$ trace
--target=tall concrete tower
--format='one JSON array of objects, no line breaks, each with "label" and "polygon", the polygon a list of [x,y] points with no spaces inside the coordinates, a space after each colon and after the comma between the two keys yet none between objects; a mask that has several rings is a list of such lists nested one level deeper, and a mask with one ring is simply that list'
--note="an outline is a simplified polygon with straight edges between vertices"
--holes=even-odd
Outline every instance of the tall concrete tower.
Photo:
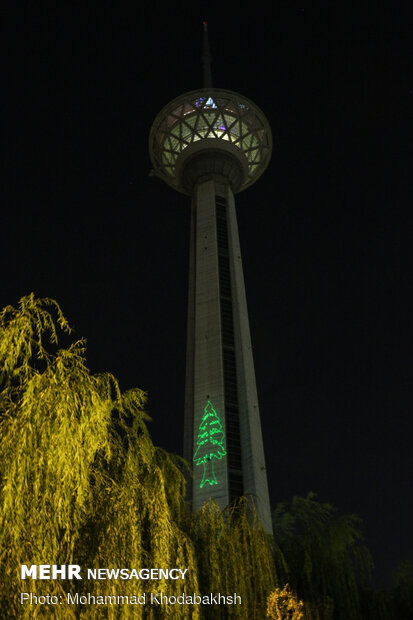
[{"label": "tall concrete tower", "polygon": [[266,169],[271,155],[272,144],[271,131],[265,116],[253,102],[237,93],[212,87],[206,23],[204,23],[204,88],[183,94],[166,105],[156,117],[150,132],[150,154],[155,174],[176,190],[192,197],[189,282],[184,443],[184,457],[193,464],[192,497],[193,510],[199,509],[209,498],[215,499],[222,509],[239,496],[248,495],[254,499],[261,522],[267,531],[272,532],[267,479],[241,257],[234,196],[254,183]]}]

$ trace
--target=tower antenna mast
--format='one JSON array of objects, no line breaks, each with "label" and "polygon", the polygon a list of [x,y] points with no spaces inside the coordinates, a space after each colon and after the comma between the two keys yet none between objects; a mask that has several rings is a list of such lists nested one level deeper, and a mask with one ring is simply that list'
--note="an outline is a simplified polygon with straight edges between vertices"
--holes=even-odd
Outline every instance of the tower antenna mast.
[{"label": "tower antenna mast", "polygon": [[212,88],[212,81],[211,64],[212,58],[211,58],[209,42],[207,21],[205,19],[203,22],[203,52],[202,56],[203,66],[203,88]]}]

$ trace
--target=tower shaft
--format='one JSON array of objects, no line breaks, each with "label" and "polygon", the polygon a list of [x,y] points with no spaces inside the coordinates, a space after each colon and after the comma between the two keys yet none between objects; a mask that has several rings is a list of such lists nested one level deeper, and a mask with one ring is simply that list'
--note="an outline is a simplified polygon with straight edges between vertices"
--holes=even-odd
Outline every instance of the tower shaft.
[{"label": "tower shaft", "polygon": [[267,531],[272,532],[269,498],[246,299],[234,198],[230,185],[224,177],[212,174],[198,180],[193,190],[191,225],[185,409],[184,457],[195,465],[191,491],[193,510],[199,509],[209,498],[214,498],[222,509],[238,496],[247,495],[253,497],[261,522]]}]

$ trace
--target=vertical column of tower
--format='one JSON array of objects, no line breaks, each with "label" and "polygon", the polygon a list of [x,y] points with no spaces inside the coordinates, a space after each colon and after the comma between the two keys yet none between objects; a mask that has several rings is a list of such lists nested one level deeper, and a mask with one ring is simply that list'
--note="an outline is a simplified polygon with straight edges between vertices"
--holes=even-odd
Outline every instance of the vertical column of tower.
[{"label": "vertical column of tower", "polygon": [[263,525],[267,532],[272,532],[271,512],[259,409],[249,323],[244,279],[234,197],[229,186],[227,190],[228,202],[228,229],[234,328],[238,399],[244,494],[252,497]]},{"label": "vertical column of tower", "polygon": [[213,178],[197,183],[194,190],[191,223],[190,267],[189,290],[184,456],[192,463],[206,428],[204,424],[205,408],[209,402],[219,419],[220,428],[224,436],[223,443],[225,454],[208,465],[213,467],[216,480],[214,484],[202,484],[204,467],[194,464],[194,476],[191,493],[193,509],[198,509],[211,497],[223,508],[240,495],[250,495],[254,500],[261,520],[266,530],[271,532],[271,517],[258,403],[239,240],[233,193],[227,183]]},{"label": "vertical column of tower", "polygon": [[[188,304],[187,309],[187,326],[186,359],[185,394],[184,415],[184,437],[183,454],[185,459],[192,465],[194,433],[193,423],[194,407],[194,367],[195,345],[195,295],[196,273],[196,220],[197,214],[195,197],[193,197],[191,207],[191,220],[189,252]],[[187,498],[192,504],[192,495],[193,483],[192,478],[189,474],[187,477]]]},{"label": "vertical column of tower", "polygon": [[244,494],[240,421],[237,362],[236,349],[236,335],[234,319],[234,291],[232,271],[233,259],[231,249],[229,215],[229,197],[232,193],[228,184],[217,182],[215,186],[215,194],[219,283],[221,323],[221,337],[225,406],[226,443],[229,498],[231,501]]},{"label": "vertical column of tower", "polygon": [[[198,450],[203,432],[209,431],[201,428],[205,421],[206,407],[213,410],[221,426],[224,446],[226,433],[225,412],[224,375],[223,370],[218,256],[215,197],[215,181],[211,179],[199,183],[195,186],[193,199],[195,212],[192,233],[195,239],[194,257],[195,261],[195,276],[193,301],[194,305],[193,370],[193,397],[192,428],[184,431],[189,436],[192,432],[192,454],[188,457],[191,463]],[[226,454],[221,457],[208,459],[202,463],[194,463],[193,490],[192,495],[193,509],[197,510],[210,498],[214,498],[223,509],[229,502]],[[214,478],[203,484],[203,477],[206,468],[213,468]],[[210,445],[213,440],[212,436],[207,438],[206,447],[214,450],[214,446]],[[189,393],[192,379],[187,386],[188,402],[191,398]],[[190,425],[190,411],[186,417]]]}]

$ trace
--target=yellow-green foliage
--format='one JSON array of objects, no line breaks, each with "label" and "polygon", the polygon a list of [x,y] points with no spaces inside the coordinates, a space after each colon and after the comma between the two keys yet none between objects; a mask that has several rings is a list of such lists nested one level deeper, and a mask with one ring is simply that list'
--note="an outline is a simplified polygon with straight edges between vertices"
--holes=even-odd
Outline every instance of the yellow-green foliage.
[{"label": "yellow-green foliage", "polygon": [[[145,394],[137,389],[122,394],[115,378],[109,374],[92,375],[86,367],[84,341],[78,341],[68,348],[51,353],[46,352],[45,341],[57,344],[57,332],[50,309],[56,310],[60,327],[68,333],[70,328],[57,303],[47,299],[37,300],[32,294],[20,301],[18,310],[8,306],[0,315],[0,364],[1,390],[0,405],[1,459],[0,556],[3,569],[0,576],[0,610],[2,617],[14,617],[18,612],[32,618],[41,607],[21,607],[16,595],[27,586],[33,594],[59,594],[70,589],[70,583],[57,580],[20,582],[20,564],[80,564],[87,567],[189,567],[187,587],[198,590],[192,542],[172,518],[172,510],[183,512],[183,476],[169,457],[155,449],[146,429],[144,408]],[[142,586],[134,580],[121,582],[121,593],[118,581],[88,582],[88,591],[94,594],[139,594]],[[54,614],[69,618],[80,610],[54,608]],[[137,608],[122,606],[122,617],[139,616]],[[176,582],[159,583],[159,589],[169,595]],[[168,483],[170,508],[165,490],[165,469],[171,475]],[[186,613],[180,617],[198,617],[196,612],[185,606]],[[116,611],[108,614],[105,608],[101,617],[117,617]],[[101,616],[96,606],[91,613],[94,618]],[[168,609],[162,610],[162,617],[168,617]],[[87,617],[89,612],[85,608],[81,617]],[[78,592],[83,582],[77,582]]]},{"label": "yellow-green foliage", "polygon": [[244,497],[232,510],[222,513],[217,504],[211,500],[194,516],[193,527],[193,538],[195,542],[202,592],[219,592],[229,594],[238,593],[242,598],[242,604],[212,610],[210,618],[240,618],[261,620],[265,615],[265,604],[268,593],[277,585],[272,544],[271,538],[266,533],[256,519],[254,506]]},{"label": "yellow-green foliage", "polygon": [[[222,514],[217,505],[209,504],[193,517],[185,501],[185,485],[181,460],[155,447],[146,429],[145,393],[137,389],[122,393],[116,379],[108,373],[92,375],[85,364],[85,341],[79,340],[67,348],[58,350],[58,328],[69,334],[71,330],[57,303],[48,299],[36,299],[33,294],[21,299],[18,308],[7,307],[0,314],[0,561],[0,618],[52,617],[57,618],[177,618],[241,618],[263,620],[267,595],[277,584],[272,542],[254,518],[252,509],[245,501],[231,513]],[[236,593],[242,597],[242,605],[215,606],[209,610],[198,605],[141,606],[137,605],[33,606],[20,604],[19,593],[62,595],[75,589],[79,594],[136,596],[144,592],[162,592],[166,595],[219,593],[227,595]],[[188,568],[185,581],[144,582],[137,580],[102,580],[62,581],[20,580],[20,564],[78,564],[85,568],[173,568]],[[284,561],[276,552],[277,566]]]},{"label": "yellow-green foliage", "polygon": [[267,603],[267,617],[273,620],[303,620],[304,618],[303,608],[304,604],[289,588],[287,583],[282,589],[277,588],[268,596]]}]

